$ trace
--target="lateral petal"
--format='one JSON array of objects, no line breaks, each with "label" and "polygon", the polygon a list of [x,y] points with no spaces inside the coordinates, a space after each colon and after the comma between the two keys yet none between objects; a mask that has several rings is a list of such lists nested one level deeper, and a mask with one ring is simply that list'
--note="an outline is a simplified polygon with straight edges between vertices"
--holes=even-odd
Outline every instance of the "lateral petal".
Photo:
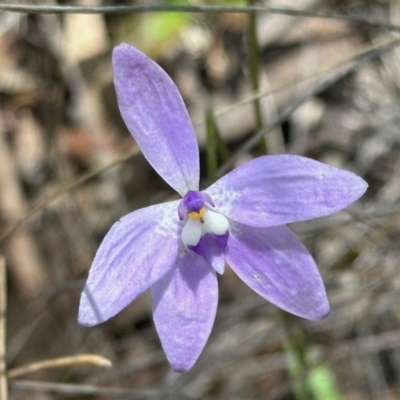
[{"label": "lateral petal", "polygon": [[271,155],[257,158],[235,169],[204,191],[213,198],[217,211],[237,222],[256,227],[277,226],[297,221],[301,221],[324,216],[338,211],[346,207],[358,199],[366,190],[368,185],[363,179],[350,172],[327,165],[308,158],[291,155]]},{"label": "lateral petal", "polygon": [[156,328],[168,360],[173,370],[181,373],[189,371],[197,360],[207,341],[214,323],[218,301],[218,286],[215,272],[202,257],[186,249],[178,259],[173,270],[155,284],[152,288],[153,316]]},{"label": "lateral petal", "polygon": [[182,196],[190,189],[198,191],[199,177],[199,157],[197,139],[189,116],[179,91],[171,79],[160,66],[141,52],[128,44],[121,44],[114,48],[112,59],[114,75],[114,83],[121,114],[129,130],[140,147],[145,157],[161,177]]},{"label": "lateral petal", "polygon": [[324,285],[317,267],[312,257],[306,248],[286,226],[263,228],[255,228],[240,224],[231,224],[231,230],[227,247],[226,260],[236,274],[254,291],[275,305],[295,315],[312,320],[319,320],[327,316],[329,312],[329,306]]},{"label": "lateral petal", "polygon": [[90,326],[98,324],[114,316],[132,302],[135,298],[163,276],[172,268],[177,257],[180,237],[178,233],[179,225],[176,211],[179,201],[174,201],[137,210],[123,217],[111,227],[100,246],[91,267],[86,285],[81,296],[78,320],[80,324]]}]

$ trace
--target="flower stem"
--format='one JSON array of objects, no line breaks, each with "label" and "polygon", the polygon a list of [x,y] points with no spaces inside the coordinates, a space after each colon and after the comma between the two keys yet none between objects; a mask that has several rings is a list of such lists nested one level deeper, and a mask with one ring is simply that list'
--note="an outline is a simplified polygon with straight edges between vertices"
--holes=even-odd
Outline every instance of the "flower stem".
[{"label": "flower stem", "polygon": [[207,174],[208,178],[211,182],[215,182],[217,179],[217,129],[212,111],[211,109],[206,109],[206,129],[207,141],[206,145],[207,159]]},{"label": "flower stem", "polygon": [[212,109],[206,109],[206,136],[207,142],[206,146],[207,160],[207,176],[210,182],[215,182],[218,177],[218,160],[225,162],[230,158],[230,152],[227,145],[226,145],[221,136],[217,125],[215,119]]},{"label": "flower stem", "polygon": [[284,312],[281,313],[284,327],[287,336],[288,344],[287,353],[290,359],[288,370],[294,381],[294,388],[293,393],[296,400],[316,400],[309,384],[308,376],[310,368],[307,358],[307,343],[303,332],[299,326],[295,324],[293,318],[288,314]]},{"label": "flower stem", "polygon": [[[248,36],[249,44],[248,65],[251,84],[254,92],[259,92],[259,49],[257,35],[257,17],[256,13],[249,13],[249,21]],[[262,116],[261,103],[259,98],[253,100],[253,104],[256,123],[256,129],[257,131],[263,128],[263,120]],[[265,138],[260,142],[259,149],[262,154],[268,154],[268,147]],[[254,1],[253,0],[249,0],[249,5],[253,5]]]}]

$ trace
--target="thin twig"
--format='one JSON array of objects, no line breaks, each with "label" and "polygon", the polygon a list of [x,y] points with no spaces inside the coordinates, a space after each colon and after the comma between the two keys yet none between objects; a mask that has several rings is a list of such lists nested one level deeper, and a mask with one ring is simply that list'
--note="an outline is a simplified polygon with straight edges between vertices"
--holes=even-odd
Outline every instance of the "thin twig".
[{"label": "thin twig", "polygon": [[292,103],[286,108],[267,126],[258,132],[243,144],[237,152],[226,163],[222,165],[219,171],[219,176],[221,176],[228,172],[237,160],[257,145],[261,139],[273,129],[284,122],[292,113],[314,96],[322,92],[334,83],[341,79],[357,68],[363,63],[378,57],[383,53],[388,51],[395,47],[400,45],[400,39],[396,38],[378,47],[374,46],[361,54],[358,54],[352,61],[350,65],[344,66],[341,70],[326,78],[320,83]]},{"label": "thin twig", "polygon": [[284,15],[294,17],[302,17],[343,20],[355,23],[359,23],[374,27],[387,29],[394,31],[400,31],[400,26],[382,21],[366,18],[362,16],[336,13],[327,11],[315,11],[287,8],[279,8],[260,5],[234,6],[225,5],[221,6],[217,5],[80,5],[38,4],[12,4],[0,2],[0,10],[23,13],[59,14],[111,14],[134,13],[157,12],[163,12],[204,13],[263,13]]},{"label": "thin twig", "polygon": [[8,395],[7,378],[5,369],[6,351],[6,311],[7,307],[6,302],[6,292],[7,288],[6,283],[6,263],[4,258],[0,255],[0,400],[8,400]]},{"label": "thin twig", "polygon": [[7,373],[8,378],[15,378],[42,370],[47,369],[51,369],[85,364],[92,365],[100,367],[111,367],[112,365],[111,361],[101,356],[92,354],[85,354],[79,355],[66,357],[54,358],[56,359],[43,360],[36,362],[20,367],[9,370]]},{"label": "thin twig", "polygon": [[45,207],[70,191],[76,188],[83,183],[109,169],[126,161],[139,153],[139,148],[135,147],[111,162],[105,165],[95,168],[69,183],[63,185],[53,193],[31,207],[26,213],[16,220],[4,231],[0,235],[0,243],[3,241],[16,229],[27,219],[41,209]]},{"label": "thin twig", "polygon": [[[234,103],[220,106],[214,110],[214,116],[218,117],[232,111],[237,108],[253,101],[286,89],[292,86],[327,73],[330,73],[351,62],[358,58],[363,56],[368,53],[375,50],[392,44],[395,39],[392,35],[388,35],[373,43],[369,43],[358,50],[337,60],[332,63],[323,66],[316,69],[309,69],[307,73],[301,76],[295,76],[291,79],[287,79],[283,82],[260,89],[258,92],[252,92]],[[204,119],[193,122],[195,126],[199,126],[205,123]]]}]

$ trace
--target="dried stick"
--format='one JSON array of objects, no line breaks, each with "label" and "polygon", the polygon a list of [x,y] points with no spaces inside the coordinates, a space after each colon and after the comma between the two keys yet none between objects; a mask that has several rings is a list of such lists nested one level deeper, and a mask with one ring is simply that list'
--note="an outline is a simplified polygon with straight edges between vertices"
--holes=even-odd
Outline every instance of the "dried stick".
[{"label": "dried stick", "polygon": [[42,4],[26,3],[28,4],[15,4],[8,2],[0,2],[0,10],[21,13],[62,14],[114,14],[137,13],[160,12],[208,13],[260,13],[284,15],[291,17],[300,17],[342,20],[354,23],[358,23],[373,27],[395,31],[400,31],[400,26],[386,22],[386,21],[368,18],[362,15],[342,14],[329,11],[316,11],[304,9],[284,8],[272,7],[265,5],[249,5],[245,6],[223,5],[158,5],[154,4],[150,5],[82,5],[60,4],[46,4],[43,0]]}]

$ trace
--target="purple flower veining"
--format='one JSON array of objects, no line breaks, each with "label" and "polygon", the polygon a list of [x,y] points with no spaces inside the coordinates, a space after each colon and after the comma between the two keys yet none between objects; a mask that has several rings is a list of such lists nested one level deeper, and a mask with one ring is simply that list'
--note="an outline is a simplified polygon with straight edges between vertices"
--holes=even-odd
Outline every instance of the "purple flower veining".
[{"label": "purple flower veining", "polygon": [[223,274],[226,261],[234,272],[252,289],[268,301],[293,314],[312,320],[322,319],[329,313],[329,306],[323,282],[313,259],[305,247],[284,224],[325,216],[340,210],[354,202],[365,192],[367,185],[364,180],[350,172],[341,170],[304,157],[289,155],[263,156],[250,161],[234,170],[203,191],[199,191],[199,154],[195,133],[182,99],[174,83],[158,65],[138,50],[126,44],[121,44],[114,49],[113,56],[114,81],[120,110],[125,123],[151,165],[167,183],[181,195],[182,199],[152,206],[132,212],[114,224],[104,239],[95,257],[80,303],[79,320],[81,324],[91,326],[104,322],[122,310],[147,289],[151,288],[154,322],[164,350],[173,370],[184,373],[194,365],[205,345],[214,323],[218,300],[217,273]]}]

